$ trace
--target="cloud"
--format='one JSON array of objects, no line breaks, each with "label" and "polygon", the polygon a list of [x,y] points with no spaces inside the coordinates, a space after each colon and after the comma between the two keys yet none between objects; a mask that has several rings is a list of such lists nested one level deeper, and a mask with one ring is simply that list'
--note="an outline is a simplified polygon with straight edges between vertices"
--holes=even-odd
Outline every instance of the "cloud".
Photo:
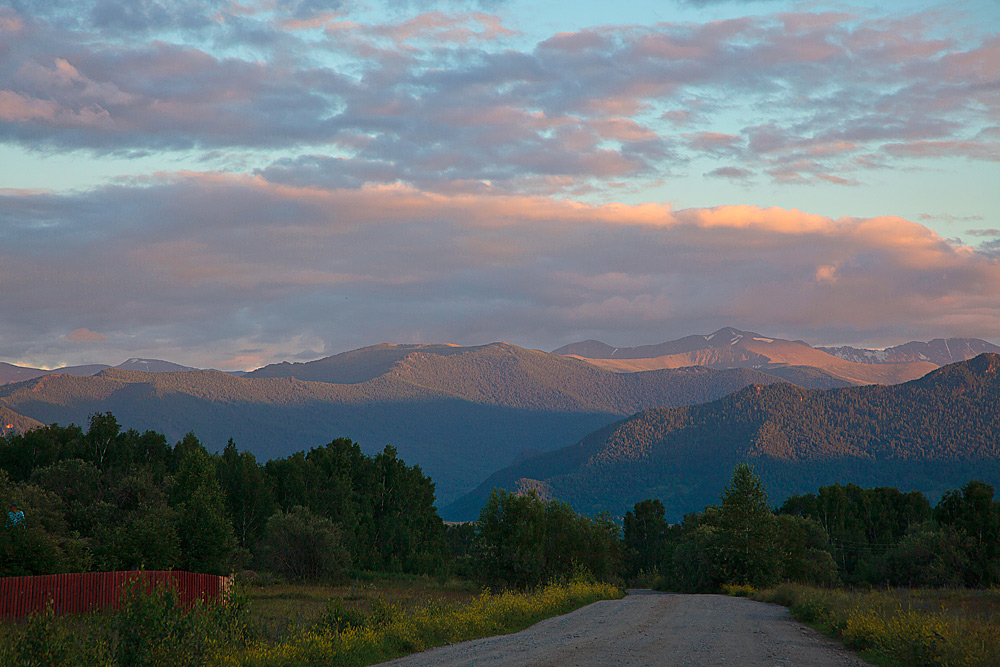
[{"label": "cloud", "polygon": [[748,182],[752,177],[754,172],[741,168],[729,166],[730,167],[720,167],[704,174],[707,176],[725,178],[736,181]]},{"label": "cloud", "polygon": [[[983,220],[983,215],[974,215],[960,216],[944,213],[931,214],[923,213],[917,216],[917,220],[928,221],[942,221],[951,223],[960,222],[966,222],[979,221]],[[975,234],[975,230],[971,230],[967,233]]]},{"label": "cloud", "polygon": [[620,344],[662,340],[729,324],[820,343],[835,335],[845,339],[955,335],[988,337],[1000,327],[1000,263],[989,253],[951,244],[920,224],[895,217],[833,219],[792,209],[731,206],[674,210],[664,205],[589,205],[560,198],[468,192],[439,193],[397,184],[348,188],[286,185],[262,178],[209,173],[184,173],[72,194],[6,193],[0,198],[0,310],[22,314],[0,323],[0,358],[32,359],[50,355],[71,360],[75,350],[58,331],[66,320],[99,321],[109,347],[124,356],[155,356],[197,366],[253,366],[298,355],[327,354],[380,341],[480,343],[499,339],[549,349],[579,337],[599,338]]},{"label": "cloud", "polygon": [[[483,184],[507,192],[579,194],[655,185],[695,159],[716,161],[709,171],[731,168],[769,175],[776,183],[860,183],[860,173],[928,158],[957,157],[984,162],[998,161],[996,118],[1000,102],[993,84],[1000,44],[994,36],[975,40],[942,39],[930,18],[918,14],[890,19],[831,12],[795,12],[698,23],[600,27],[555,34],[526,47],[498,16],[437,3],[426,12],[375,22],[361,22],[351,3],[302,1],[256,4],[91,0],[72,13],[56,2],[0,12],[5,67],[0,72],[0,131],[6,140],[36,151],[87,150],[100,153],[143,154],[164,150],[244,154],[270,178],[303,185],[365,181],[447,190]],[[729,114],[755,119],[733,128]]]},{"label": "cloud", "polygon": [[66,336],[66,340],[76,342],[106,342],[107,338],[102,334],[90,330],[85,328],[78,328]]}]

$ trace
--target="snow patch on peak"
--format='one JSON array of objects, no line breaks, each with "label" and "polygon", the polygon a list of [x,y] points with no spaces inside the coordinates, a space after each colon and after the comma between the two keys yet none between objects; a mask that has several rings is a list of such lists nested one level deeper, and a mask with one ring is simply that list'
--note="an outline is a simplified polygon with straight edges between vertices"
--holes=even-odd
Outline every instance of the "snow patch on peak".
[{"label": "snow patch on peak", "polygon": [[759,337],[754,337],[753,340],[768,343],[773,343],[774,339]]}]

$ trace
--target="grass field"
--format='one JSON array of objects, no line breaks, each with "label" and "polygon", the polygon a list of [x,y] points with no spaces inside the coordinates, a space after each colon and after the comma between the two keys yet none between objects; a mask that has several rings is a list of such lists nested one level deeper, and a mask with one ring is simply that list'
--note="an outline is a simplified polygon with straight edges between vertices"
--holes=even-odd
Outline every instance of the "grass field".
[{"label": "grass field", "polygon": [[265,639],[274,642],[315,625],[326,613],[332,600],[340,600],[345,609],[365,617],[370,615],[374,604],[387,604],[403,610],[409,610],[432,602],[447,603],[466,603],[474,600],[480,592],[472,582],[454,579],[442,582],[426,577],[412,576],[362,576],[338,585],[311,584],[288,584],[248,585],[244,587],[251,613],[250,626]]},{"label": "grass field", "polygon": [[786,605],[794,617],[843,642],[846,646],[860,651],[864,658],[878,665],[897,667],[945,666],[950,667],[995,667],[1000,664],[1000,590],[926,589],[873,591],[829,590],[786,584],[774,589],[754,592],[732,591],[737,594],[747,594],[754,599]]},{"label": "grass field", "polygon": [[0,664],[24,667],[159,667],[299,667],[371,664],[446,643],[517,631],[545,618],[566,613],[591,602],[622,596],[625,592],[615,586],[577,581],[551,585],[533,592],[492,594],[477,591],[472,584],[455,580],[443,582],[421,577],[380,577],[364,576],[343,585],[312,585],[278,584],[245,586],[229,605],[211,605],[186,613],[168,592],[130,598],[120,611],[61,617],[43,614],[19,621],[0,624]]}]

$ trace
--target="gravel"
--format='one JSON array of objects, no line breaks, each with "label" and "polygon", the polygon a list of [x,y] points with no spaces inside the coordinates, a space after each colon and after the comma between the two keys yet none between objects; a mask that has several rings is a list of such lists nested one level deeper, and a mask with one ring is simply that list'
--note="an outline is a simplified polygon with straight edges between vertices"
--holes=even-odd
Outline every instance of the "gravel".
[{"label": "gravel", "polygon": [[444,646],[382,664],[403,667],[527,666],[548,667],[593,667],[613,665],[648,666],[829,667],[856,667],[868,665],[844,648],[792,619],[783,606],[718,595],[681,595],[633,589],[624,599],[594,603],[564,616],[547,619],[521,632]]}]

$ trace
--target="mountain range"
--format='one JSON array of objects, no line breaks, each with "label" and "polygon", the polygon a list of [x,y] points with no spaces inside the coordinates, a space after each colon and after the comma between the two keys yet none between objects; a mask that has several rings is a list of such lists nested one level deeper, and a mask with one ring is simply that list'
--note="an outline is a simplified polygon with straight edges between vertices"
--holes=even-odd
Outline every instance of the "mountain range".
[{"label": "mountain range", "polygon": [[936,339],[928,342],[913,341],[901,345],[882,349],[874,349],[854,348],[849,346],[837,347],[817,347],[817,349],[849,361],[870,364],[893,364],[920,361],[928,361],[940,366],[972,358],[982,353],[1000,353],[1000,346],[979,339],[961,338]]},{"label": "mountain range", "polygon": [[596,431],[570,447],[538,455],[494,474],[474,491],[441,511],[447,519],[473,519],[494,486],[519,491],[533,488],[544,496],[560,498],[587,515],[607,510],[618,517],[640,500],[657,497],[666,505],[668,520],[678,521],[686,514],[716,502],[736,463],[749,461],[764,480],[772,502],[778,503],[790,495],[815,491],[821,485],[852,482],[864,486],[887,486],[922,491],[933,499],[973,478],[1000,485],[1000,411],[996,410],[1000,387],[1000,354],[985,354],[944,367],[920,379],[893,386],[874,385],[827,390],[810,390],[788,384],[749,386],[719,400],[696,406],[651,409]]},{"label": "mountain range", "polygon": [[[0,385],[28,380],[52,374],[64,374],[74,376],[92,376],[104,370],[113,367],[106,364],[94,364],[67,366],[49,370],[18,366],[0,361]],[[121,370],[135,370],[151,372],[168,372],[190,370],[196,369],[167,361],[150,359],[132,358],[114,367]]]},{"label": "mountain range", "polygon": [[[862,362],[810,346],[802,341],[790,341],[732,328],[725,328],[708,335],[693,335],[669,342],[638,347],[616,348],[599,341],[590,340],[567,345],[555,350],[554,354],[576,357],[606,369],[618,372],[631,372],[691,366],[703,366],[713,368],[752,368],[786,377],[788,381],[799,384],[789,373],[807,368],[830,377],[830,386],[836,386],[833,381],[839,381],[843,384],[894,384],[918,378],[941,365],[927,358],[900,359],[893,363],[878,363]],[[993,347],[1000,353],[1000,348],[976,339],[950,339],[955,341],[955,352],[966,351],[966,356],[948,359],[945,363],[966,359],[978,354],[973,349]],[[931,344],[910,343],[911,346]]]},{"label": "mountain range", "polygon": [[525,456],[569,445],[593,430],[635,412],[655,406],[695,404],[718,398],[748,385],[780,382],[779,378],[749,369],[716,370],[698,367],[629,374],[612,373],[579,360],[502,343],[473,347],[383,344],[310,363],[269,365],[243,378],[216,371],[142,372],[108,368],[93,376],[50,375],[0,387],[0,407],[40,423],[87,424],[90,414],[111,411],[126,428],[157,430],[176,440],[191,430],[212,449],[220,449],[230,437],[262,460],[323,444],[339,437],[351,437],[370,453],[392,444],[408,463],[420,465],[436,482],[439,501],[447,502],[472,489],[491,473]]},{"label": "mountain range", "polygon": [[[561,488],[543,473],[554,463],[534,456],[568,447],[626,417],[653,408],[692,406],[716,400],[748,387],[765,387],[786,381],[808,390],[836,389],[871,383],[891,384],[918,377],[937,368],[939,342],[925,343],[924,357],[892,363],[857,362],[793,341],[727,328],[716,332],[640,348],[614,348],[595,341],[578,342],[550,353],[499,343],[469,347],[444,344],[400,345],[384,343],[309,362],[272,364],[244,374],[193,369],[159,360],[131,359],[115,367],[100,365],[68,367],[50,371],[0,364],[0,435],[51,423],[87,425],[91,414],[111,411],[125,428],[160,431],[174,441],[193,431],[210,449],[219,450],[229,438],[263,460],[320,445],[339,437],[351,437],[371,454],[391,444],[408,463],[420,465],[435,481],[441,507],[457,501],[455,515],[464,513],[479,484],[504,467],[531,459],[539,472],[520,468],[515,482]],[[968,355],[988,343],[974,339],[947,339],[944,347],[953,355]]]}]

